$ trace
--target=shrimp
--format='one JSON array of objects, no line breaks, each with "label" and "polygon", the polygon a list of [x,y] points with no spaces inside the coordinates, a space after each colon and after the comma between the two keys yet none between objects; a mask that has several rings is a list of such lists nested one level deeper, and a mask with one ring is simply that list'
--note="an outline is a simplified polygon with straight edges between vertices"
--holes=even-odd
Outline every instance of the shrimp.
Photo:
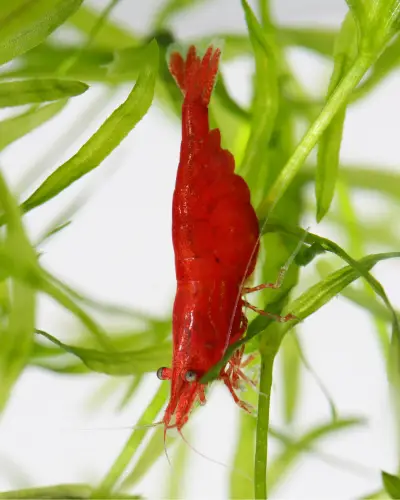
[{"label": "shrimp", "polygon": [[[263,285],[253,288],[244,288],[243,284],[252,274],[256,265],[259,248],[259,225],[255,211],[251,204],[249,188],[243,178],[234,172],[235,166],[233,155],[221,147],[221,138],[219,129],[209,130],[208,107],[218,71],[220,49],[210,46],[201,59],[197,54],[195,47],[190,46],[185,60],[179,52],[172,52],[169,63],[170,70],[184,96],[182,108],[182,136],[180,156],[172,205],[172,230],[177,286],[172,318],[173,340],[172,368],[161,367],[157,372],[158,379],[171,381],[170,399],[163,418],[164,429],[175,427],[180,431],[188,420],[190,412],[195,402],[205,403],[205,384],[199,382],[203,375],[222,358],[227,348],[243,336],[247,328],[247,320],[243,308],[248,307],[264,314],[242,298],[244,294],[270,287],[278,287],[280,283]],[[248,410],[247,404],[240,400],[235,391],[239,388],[239,380],[247,378],[241,370],[244,345],[220,372],[219,379],[223,381],[239,406]],[[285,321],[293,317],[289,315],[278,320]]]}]

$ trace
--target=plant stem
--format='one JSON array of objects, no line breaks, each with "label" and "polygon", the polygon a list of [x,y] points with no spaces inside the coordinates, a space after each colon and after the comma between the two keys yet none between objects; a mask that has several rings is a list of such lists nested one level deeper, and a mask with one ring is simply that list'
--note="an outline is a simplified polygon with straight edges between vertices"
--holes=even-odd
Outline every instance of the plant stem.
[{"label": "plant stem", "polygon": [[258,212],[259,218],[267,217],[287,189],[321,136],[328,126],[335,115],[347,101],[350,95],[372,63],[375,58],[375,54],[367,54],[361,53],[357,58],[347,74],[340,82],[322,110],[318,117],[310,127],[302,139],[271,188],[263,202],[259,205]]},{"label": "plant stem", "polygon": [[265,500],[268,494],[267,479],[268,447],[269,418],[270,412],[270,399],[272,383],[273,369],[274,360],[280,344],[281,336],[278,329],[274,326],[268,330],[268,336],[264,335],[260,342],[261,368],[258,405],[258,412],[256,434],[256,444],[254,470],[254,486],[255,498]]}]

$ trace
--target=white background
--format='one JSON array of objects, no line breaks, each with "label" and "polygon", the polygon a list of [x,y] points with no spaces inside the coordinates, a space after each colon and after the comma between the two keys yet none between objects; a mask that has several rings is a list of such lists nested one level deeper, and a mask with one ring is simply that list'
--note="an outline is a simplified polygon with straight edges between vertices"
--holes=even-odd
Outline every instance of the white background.
[{"label": "white background", "polygon": [[[42,262],[48,269],[89,295],[163,315],[170,311],[174,290],[173,256],[170,232],[171,220],[170,209],[180,144],[179,127],[154,105],[131,134],[97,171],[72,187],[64,194],[26,217],[28,231],[34,239],[60,209],[86,187],[95,183],[97,189],[71,226],[44,247]],[[307,357],[335,400],[342,416],[365,416],[369,421],[364,430],[342,433],[324,442],[324,450],[363,466],[358,473],[329,466],[315,457],[305,456],[282,487],[273,494],[275,498],[310,498],[351,499],[380,488],[380,468],[394,473],[396,464],[384,367],[371,321],[364,312],[338,297],[302,324],[300,334]],[[121,394],[121,387],[100,410],[90,411],[89,394],[94,394],[108,378],[97,374],[79,378],[52,375],[31,367],[19,380],[0,426],[0,489],[72,482],[97,482],[108,469],[131,431],[119,427],[133,425],[153,393],[156,383],[155,376],[149,378],[126,410],[118,415],[114,410]],[[352,107],[347,116],[342,152],[343,160],[397,168],[400,106],[398,95],[400,79],[396,72],[371,97]],[[80,121],[88,104],[102,99],[104,91],[96,84],[85,95],[73,99],[64,112],[53,121],[8,148],[1,156],[1,168],[16,191],[26,170],[35,164],[42,164],[45,153],[55,140]],[[193,417],[190,432],[192,444],[209,457],[228,464],[233,449],[238,410],[224,387],[216,385],[206,406]],[[245,25],[239,0],[213,0],[174,20],[173,26],[179,36],[184,37],[224,31],[245,31]],[[338,26],[346,11],[345,1],[336,0],[280,0],[275,2],[275,18],[283,24]],[[227,498],[227,477],[229,469],[209,462],[191,452],[184,498]],[[326,400],[310,375],[304,374],[302,404],[297,420],[299,432],[330,418]],[[301,50],[290,52],[290,61],[310,92],[320,92],[329,77],[329,65],[325,61]],[[159,1],[122,0],[112,16],[144,34]],[[49,300],[41,300],[38,326],[64,339],[77,324]],[[245,103],[249,99],[251,63],[245,59],[222,67],[232,93]],[[48,171],[76,151],[130,91],[125,87],[118,92],[78,139],[49,163]],[[378,264],[375,272],[395,305],[400,306],[399,261]],[[162,495],[167,463],[163,456],[154,470],[134,491],[153,498]],[[378,220],[388,209],[377,196],[365,193],[357,197],[357,208]],[[283,426],[280,405],[280,378],[275,378],[272,399],[272,423]],[[337,238],[327,225],[319,225],[310,217],[311,230],[327,237]],[[99,1],[92,4],[102,8],[107,2]],[[109,426],[116,430],[95,430]]]}]

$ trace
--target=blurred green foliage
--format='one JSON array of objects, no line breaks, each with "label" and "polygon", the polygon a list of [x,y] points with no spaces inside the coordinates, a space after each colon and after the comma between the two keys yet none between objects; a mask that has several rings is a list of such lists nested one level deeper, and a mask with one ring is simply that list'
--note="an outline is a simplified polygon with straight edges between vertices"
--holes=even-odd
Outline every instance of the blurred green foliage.
[{"label": "blurred green foliage", "polygon": [[[400,65],[399,0],[347,0],[349,10],[339,31],[312,26],[299,28],[278,26],[271,17],[269,0],[258,0],[256,13],[246,0],[240,1],[248,34],[225,33],[183,42],[204,46],[215,38],[224,40],[223,62],[245,56],[255,61],[250,107],[241,106],[230,94],[223,75],[219,75],[210,110],[212,124],[221,128],[224,145],[234,153],[238,172],[246,179],[258,212],[268,260],[262,253],[256,274],[264,282],[275,281],[282,267],[287,271],[282,288],[259,295],[260,307],[271,314],[294,314],[297,318],[283,325],[266,316],[253,317],[246,334],[204,378],[204,382],[213,380],[235,350],[244,343],[247,353],[258,353],[248,370],[259,369],[259,393],[251,390],[245,397],[254,406],[258,405],[257,417],[241,413],[229,485],[231,498],[264,498],[287,478],[288,472],[304,453],[316,453],[316,441],[362,424],[362,418],[342,419],[328,393],[333,418],[299,436],[294,432],[297,412],[302,400],[301,379],[304,369],[313,372],[304,356],[295,326],[340,293],[365,310],[374,322],[386,364],[399,418],[399,317],[380,283],[369,273],[378,262],[400,256],[394,222],[374,224],[353,209],[352,194],[359,189],[380,193],[397,211],[400,199],[400,174],[383,170],[380,165],[342,165],[340,153],[347,107],[369,94]],[[51,372],[82,377],[95,371],[113,376],[130,375],[131,380],[120,403],[121,410],[134,396],[145,374],[171,362],[171,318],[154,318],[137,311],[94,301],[55,277],[40,265],[38,245],[66,227],[79,215],[80,202],[58,215],[35,247],[24,230],[24,214],[55,198],[72,184],[102,164],[145,115],[155,100],[175,121],[180,119],[181,96],[168,71],[165,57],[170,45],[178,41],[169,26],[174,16],[201,4],[202,0],[166,0],[154,16],[150,31],[143,37],[109,19],[119,0],[111,0],[102,13],[94,10],[81,0],[4,0],[0,7],[0,65],[13,61],[0,72],[0,107],[33,105],[0,121],[0,152],[46,122],[57,119],[69,100],[98,83],[110,90],[128,82],[133,88],[128,97],[73,156],[59,166],[52,164],[52,172],[27,198],[18,200],[0,173],[0,411],[5,411],[12,388],[25,368],[32,365]],[[168,385],[162,383],[118,457],[98,485],[71,484],[28,488],[0,493],[0,498],[137,498],[136,485],[164,452],[163,429],[151,427],[168,399]],[[324,57],[332,64],[332,74],[323,102],[306,92],[287,61],[287,48],[299,47]],[[55,335],[36,329],[37,293],[48,294],[83,325],[69,341],[61,342]],[[284,419],[287,428],[284,433],[270,426],[269,413],[273,368],[277,355],[282,361]],[[176,447],[167,487],[170,498],[182,497],[188,450],[185,442],[173,436],[168,443]],[[303,218],[311,213],[337,226],[346,238],[345,247],[300,228]],[[400,478],[382,471],[382,485],[364,498],[399,498]],[[110,317],[125,316],[134,325],[127,331],[114,331],[97,319],[99,312]],[[313,269],[317,281],[294,299],[293,292],[305,267]],[[65,26],[77,29],[82,36],[82,42],[67,46],[54,35]],[[268,463],[268,439],[279,440],[281,452]],[[365,248],[383,244],[387,251],[365,256]],[[303,196],[310,183],[315,187],[315,204]],[[306,133],[298,140],[296,126],[306,121]],[[241,480],[237,472],[254,476],[254,484]],[[363,289],[350,285],[361,276],[365,282]],[[307,159],[316,146],[317,161]],[[36,182],[29,182],[22,191],[31,191]],[[96,105],[84,115],[95,116]],[[338,269],[339,259],[348,265]],[[31,180],[38,175],[33,167]],[[338,197],[338,208],[331,202]]]}]

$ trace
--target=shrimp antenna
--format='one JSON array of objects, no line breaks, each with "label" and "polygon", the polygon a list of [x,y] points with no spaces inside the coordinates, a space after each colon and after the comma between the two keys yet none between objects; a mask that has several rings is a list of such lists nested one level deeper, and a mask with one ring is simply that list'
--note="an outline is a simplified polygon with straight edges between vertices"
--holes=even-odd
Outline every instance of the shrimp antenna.
[{"label": "shrimp antenna", "polygon": [[178,431],[181,437],[187,446],[195,453],[206,460],[210,462],[228,469],[230,469],[236,472],[251,482],[252,482],[252,478],[251,477],[241,470],[223,463],[223,462],[218,461],[202,453],[194,448],[188,441],[184,436],[180,428]]},{"label": "shrimp antenna", "polygon": [[107,427],[91,428],[72,428],[74,429],[66,428],[62,428],[59,430],[76,431],[101,431],[124,430],[138,430],[151,428],[156,427],[164,423],[160,421],[150,424],[146,424],[134,426]]},{"label": "shrimp antenna", "polygon": [[175,426],[167,427],[169,426],[164,426],[163,441],[164,449],[164,453],[166,457],[168,463],[171,468],[172,468],[172,464],[170,459],[169,456],[167,446],[167,434],[168,428],[172,428]]}]

